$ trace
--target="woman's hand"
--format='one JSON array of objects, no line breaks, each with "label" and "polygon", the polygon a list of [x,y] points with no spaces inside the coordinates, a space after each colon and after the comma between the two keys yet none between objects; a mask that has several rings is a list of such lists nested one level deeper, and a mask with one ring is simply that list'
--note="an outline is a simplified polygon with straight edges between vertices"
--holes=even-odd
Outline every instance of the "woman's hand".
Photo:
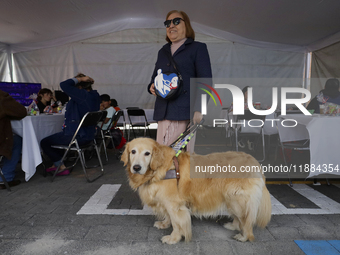
[{"label": "woman's hand", "polygon": [[94,81],[91,77],[87,76],[83,77],[77,77],[76,79],[80,82],[89,82],[94,83]]},{"label": "woman's hand", "polygon": [[155,90],[155,86],[153,82],[152,85],[150,87],[150,92],[154,95],[156,96]]},{"label": "woman's hand", "polygon": [[203,114],[202,116],[201,112],[195,111],[194,113],[193,120],[194,124],[199,123],[200,123],[203,118]]}]

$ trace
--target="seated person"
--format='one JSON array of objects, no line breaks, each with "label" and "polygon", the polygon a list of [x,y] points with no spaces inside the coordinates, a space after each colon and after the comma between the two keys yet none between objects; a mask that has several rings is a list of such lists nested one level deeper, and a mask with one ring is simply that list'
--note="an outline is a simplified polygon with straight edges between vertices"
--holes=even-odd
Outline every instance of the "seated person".
[{"label": "seated person", "polygon": [[69,96],[67,94],[60,90],[56,90],[54,91],[55,95],[55,99],[57,99],[54,101],[60,101],[63,106],[69,101]]},{"label": "seated person", "polygon": [[[41,113],[44,113],[44,110],[46,107],[51,105],[51,99],[53,98],[53,94],[51,90],[46,88],[42,88],[38,93],[37,98],[35,101],[39,109],[40,114]],[[57,112],[57,108],[58,106],[55,102],[52,106],[53,112]],[[32,102],[32,104],[28,107],[30,108],[33,106],[34,102]],[[55,99],[54,97],[54,101],[56,101]]]},{"label": "seated person", "polygon": [[339,84],[339,80],[335,78],[331,78],[326,81],[325,88],[319,92],[319,94],[313,98],[310,102],[307,107],[308,110],[314,110],[315,113],[320,113],[320,104],[331,103],[339,105],[340,105],[340,99]]},{"label": "seated person", "polygon": [[[19,120],[25,117],[27,114],[26,108],[15,100],[7,93],[1,90],[0,91],[0,134],[1,132],[0,141],[0,156],[3,156],[2,162],[3,164],[2,171],[6,180],[10,186],[15,186],[21,184],[20,180],[14,180],[15,174],[15,169],[21,155],[22,145],[22,139],[20,136],[13,134],[10,120]],[[0,189],[4,189],[6,188],[0,176]]]},{"label": "seated person", "polygon": [[122,110],[120,109],[122,108],[118,107],[118,104],[116,100],[115,99],[111,99],[111,106],[114,107],[115,110],[117,111]]},{"label": "seated person", "polygon": [[111,124],[111,120],[113,116],[116,111],[111,105],[110,95],[104,94],[100,96],[101,100],[100,110],[105,110],[107,111],[107,115],[105,120],[102,122],[98,123],[98,126],[102,128],[100,129],[106,130],[108,129],[110,124]]},{"label": "seated person", "polygon": [[[76,78],[69,79],[60,83],[61,89],[72,99],[66,104],[65,121],[63,131],[45,138],[41,142],[41,147],[43,151],[54,163],[52,167],[45,170],[48,172],[55,171],[60,164],[60,170],[65,170],[57,175],[65,175],[70,173],[70,172],[61,161],[64,151],[56,148],[52,148],[51,145],[68,145],[72,139],[75,132],[78,127],[81,120],[87,112],[98,111],[100,107],[100,97],[97,91],[92,89],[93,79],[81,73],[74,77]],[[77,140],[80,146],[93,140],[95,136],[96,128],[95,126],[90,126],[81,128],[78,133]]]}]

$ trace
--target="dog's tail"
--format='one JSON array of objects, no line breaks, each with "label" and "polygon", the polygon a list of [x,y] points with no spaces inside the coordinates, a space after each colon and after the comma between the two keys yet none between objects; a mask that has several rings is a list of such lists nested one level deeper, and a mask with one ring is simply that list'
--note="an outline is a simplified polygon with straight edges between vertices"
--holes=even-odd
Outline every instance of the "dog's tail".
[{"label": "dog's tail", "polygon": [[262,196],[260,204],[258,210],[256,221],[256,225],[262,228],[266,227],[269,222],[271,218],[271,202],[270,195],[265,185],[264,186],[262,192]]}]

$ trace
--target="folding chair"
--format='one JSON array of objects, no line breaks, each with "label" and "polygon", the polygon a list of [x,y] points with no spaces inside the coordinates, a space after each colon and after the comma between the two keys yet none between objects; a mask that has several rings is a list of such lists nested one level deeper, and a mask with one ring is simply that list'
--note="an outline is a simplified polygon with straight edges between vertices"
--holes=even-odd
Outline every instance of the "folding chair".
[{"label": "folding chair", "polygon": [[[284,163],[287,167],[288,164],[286,156],[285,149],[289,149],[293,151],[305,151],[310,150],[309,146],[310,140],[308,139],[299,140],[295,141],[283,142],[282,141],[280,133],[280,129],[282,132],[282,128],[278,122],[276,122],[277,127],[279,136],[278,137],[278,144],[277,142],[278,147],[280,147],[282,152]],[[286,114],[299,114],[302,112],[299,110],[288,110],[287,109]],[[290,175],[289,170],[287,173],[288,177],[289,185],[293,186]],[[281,111],[276,111],[276,113],[277,117],[281,115]],[[276,148],[275,157],[275,162],[277,158],[277,150]]]},{"label": "folding chair", "polygon": [[[279,136],[279,145],[277,146],[281,147],[283,158],[285,165],[288,166],[288,164],[286,156],[285,149],[290,149],[293,151],[310,151],[310,139],[306,139],[297,141],[283,142],[281,140]],[[288,170],[288,176],[289,184],[291,187],[293,186],[290,175],[290,173]],[[329,185],[330,185],[328,178],[325,178],[328,186]],[[316,183],[316,179],[318,178],[314,178],[314,183]],[[280,130],[279,133],[280,135]]]},{"label": "folding chair", "polygon": [[[263,128],[265,119],[266,116],[259,116],[254,114],[248,110],[245,110],[245,114],[243,115],[237,115],[237,123],[244,121],[245,125],[243,126],[239,126],[236,128],[234,128],[235,136],[236,147],[236,151],[238,151],[239,147],[238,143],[240,138],[245,137],[261,137],[262,143],[262,150],[263,158],[257,161],[262,162],[265,160],[265,141]],[[251,120],[257,120],[262,121],[262,126],[257,128],[258,124],[259,123],[253,123],[254,126],[256,125],[256,127],[252,127],[247,125],[246,126],[246,121],[250,121]],[[253,148],[256,148],[258,144],[259,143],[255,143]]]},{"label": "folding chair", "polygon": [[[136,108],[127,108],[128,117],[130,122],[130,126],[133,132],[135,138],[136,138],[136,134],[135,133],[134,128],[137,127],[141,128],[142,126],[144,129],[144,136],[146,136],[146,131],[147,129],[150,137],[151,137],[150,131],[149,128],[150,123],[148,123],[145,113],[146,112],[142,109]],[[142,120],[144,116],[144,120],[135,122],[132,121],[131,117],[140,117]],[[129,128],[128,136],[128,140],[130,140],[130,130]]]},{"label": "folding chair", "polygon": [[122,110],[118,111],[116,111],[112,117],[108,126],[106,130],[101,129],[100,131],[101,139],[100,149],[102,144],[103,145],[106,158],[106,161],[108,161],[108,158],[106,144],[105,140],[108,138],[111,142],[114,148],[114,143],[113,138],[110,131],[112,127],[116,126],[117,123],[120,117],[124,114]]},{"label": "folding chair", "polygon": [[119,110],[123,113],[122,114],[121,116],[123,121],[119,123],[118,122],[114,125],[111,127],[121,127],[123,132],[123,136],[127,137],[126,136],[126,122],[125,115],[123,110]]},{"label": "folding chair", "polygon": [[[225,120],[224,119],[228,122],[226,123],[222,123],[218,125],[222,127],[221,134],[227,138],[227,141],[229,140],[231,146],[233,147],[233,144],[232,137],[234,133],[234,131],[232,127],[230,125],[230,114],[229,116],[230,107],[225,107],[221,109],[221,120]],[[227,142],[227,146],[229,145],[228,142]],[[223,129],[225,133],[222,132]]]},{"label": "folding chair", "polygon": [[[84,115],[69,145],[52,145],[51,147],[66,150],[61,160],[63,163],[69,151],[75,151],[78,153],[78,157],[73,165],[66,168],[73,168],[80,159],[85,176],[88,182],[92,182],[102,176],[104,172],[103,165],[100,156],[99,149],[97,144],[96,139],[94,139],[88,143],[80,146],[79,145],[76,137],[81,127],[97,126],[97,125],[103,118],[104,114],[106,118],[107,111],[98,111],[94,112],[89,112]],[[85,150],[91,148],[94,147],[96,151],[100,165],[101,171],[100,175],[94,178],[95,179],[90,179],[87,173],[86,168],[93,168],[86,165],[84,153]],[[51,181],[53,181],[56,175],[59,172],[60,164],[54,173]]]},{"label": "folding chair", "polygon": [[[11,190],[7,181],[5,178],[3,173],[2,170],[1,165],[0,167],[0,176],[3,181],[5,186],[8,191],[12,191]],[[0,161],[1,163],[3,157],[1,154],[0,157]]]}]

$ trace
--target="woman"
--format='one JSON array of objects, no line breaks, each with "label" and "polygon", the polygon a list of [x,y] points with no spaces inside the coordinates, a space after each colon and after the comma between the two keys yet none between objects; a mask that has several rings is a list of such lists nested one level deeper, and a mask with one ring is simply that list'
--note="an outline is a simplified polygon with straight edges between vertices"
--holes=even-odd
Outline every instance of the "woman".
[{"label": "woman", "polygon": [[[42,88],[38,93],[37,101],[37,105],[41,114],[42,112],[43,114],[45,107],[51,105],[51,99],[54,98],[54,101],[56,101],[51,90],[46,88]],[[53,112],[57,112],[57,107],[59,106],[55,103],[52,106]]]},{"label": "woman", "polygon": [[[168,100],[158,97],[155,103],[154,120],[158,121],[157,142],[166,145],[170,145],[183,132],[193,116],[194,123],[200,122],[202,118],[200,111],[201,106],[199,102],[200,98],[199,96],[195,99],[197,84],[190,85],[190,78],[212,78],[210,60],[206,44],[194,41],[195,35],[190,23],[190,20],[186,13],[182,11],[173,10],[168,13],[164,24],[166,28],[166,39],[167,43],[159,50],[157,60],[151,81],[148,87],[148,92],[156,96],[155,89],[154,80],[157,75],[157,71],[161,68],[163,72],[171,72],[175,73],[176,71],[169,58],[171,54],[179,72],[182,76],[183,80],[183,87],[181,92],[176,99]],[[189,145],[189,149],[192,153],[193,150]],[[194,144],[194,140],[192,140],[192,148]]]},{"label": "woman", "polygon": [[[51,90],[46,88],[42,88],[44,89],[39,90],[37,97],[32,103],[29,107],[30,110],[36,103],[40,113],[44,113],[44,111],[46,107],[51,105],[51,99],[54,98]],[[57,112],[57,107],[59,106],[55,103],[51,106],[53,111],[53,112]],[[54,100],[56,101],[55,98]]]},{"label": "woman", "polygon": [[[69,171],[61,161],[64,151],[50,147],[53,145],[68,145],[70,142],[82,118],[87,112],[98,111],[100,107],[100,97],[97,91],[92,89],[93,79],[85,75],[80,73],[72,79],[69,79],[60,83],[61,89],[71,98],[66,107],[65,120],[63,131],[45,138],[41,142],[41,147],[44,153],[54,162],[53,166],[45,170],[48,172],[55,171],[60,164],[60,169],[61,173],[57,175],[64,175],[69,174]],[[78,133],[77,140],[80,146],[93,140],[95,136],[96,128],[95,126],[81,128]]]},{"label": "woman", "polygon": [[339,80],[335,78],[331,78],[326,81],[325,88],[319,92],[319,94],[313,98],[310,102],[307,107],[308,110],[314,110],[315,113],[320,113],[320,105],[322,105],[326,103],[331,103],[335,104],[340,105],[340,92],[339,90],[340,84]]}]

